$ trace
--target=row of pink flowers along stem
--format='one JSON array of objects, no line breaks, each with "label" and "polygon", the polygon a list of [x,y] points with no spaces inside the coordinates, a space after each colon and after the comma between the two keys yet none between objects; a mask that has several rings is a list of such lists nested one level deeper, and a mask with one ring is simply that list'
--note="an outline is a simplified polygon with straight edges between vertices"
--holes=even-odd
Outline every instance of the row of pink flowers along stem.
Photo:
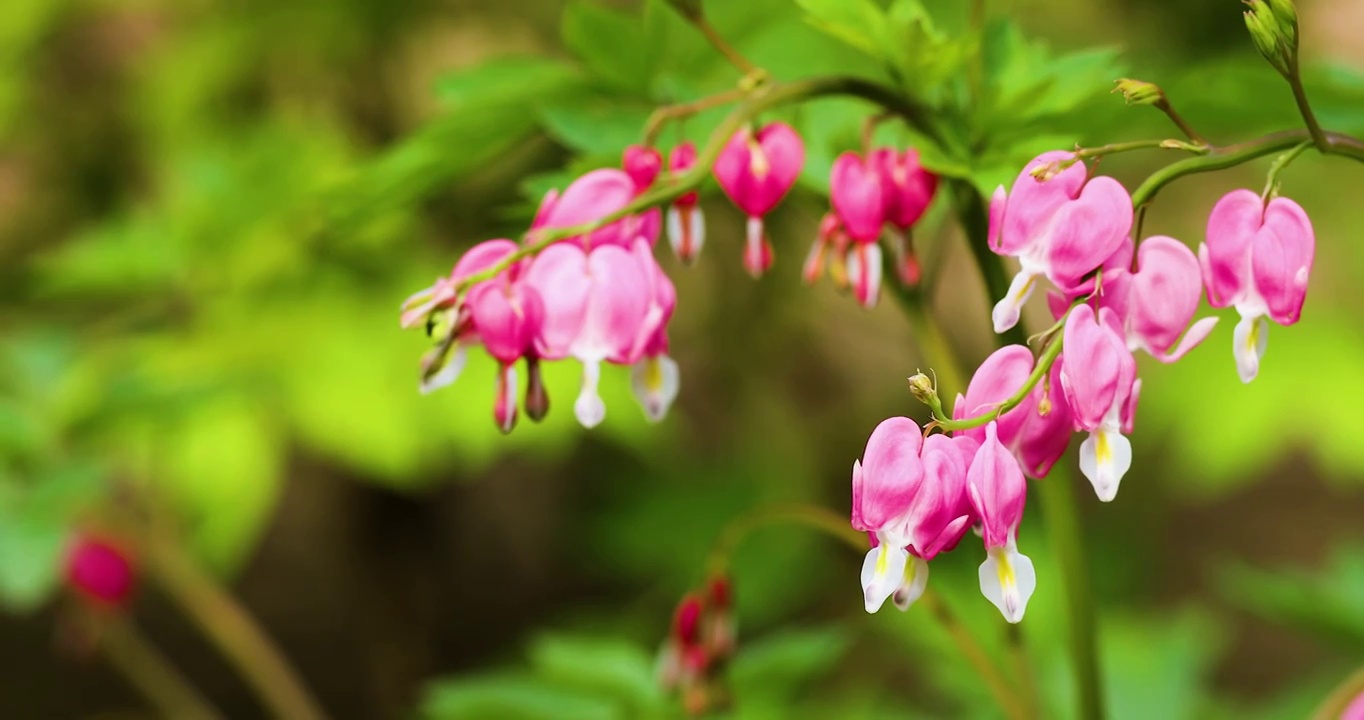
[{"label": "row of pink flowers along stem", "polygon": [[[866,607],[875,612],[889,597],[905,609],[923,592],[931,558],[953,548],[974,527],[987,549],[980,573],[981,591],[1011,623],[1021,619],[1036,583],[1031,563],[1018,549],[1017,533],[1026,500],[1026,476],[1042,479],[1065,452],[1074,432],[1083,432],[1078,465],[1102,501],[1112,501],[1132,461],[1131,441],[1141,385],[1133,353],[1143,351],[1163,362],[1175,362],[1207,337],[1218,318],[1193,319],[1205,291],[1212,307],[1235,307],[1240,316],[1232,350],[1242,381],[1254,379],[1266,348],[1267,320],[1291,326],[1300,316],[1315,247],[1312,227],[1301,207],[1289,199],[1236,190],[1215,204],[1199,254],[1169,236],[1133,237],[1133,197],[1113,177],[1094,177],[1073,151],[1043,153],[1025,166],[1009,191],[1001,187],[990,201],[988,245],[996,254],[1018,259],[1020,270],[991,313],[996,333],[1011,329],[1042,278],[1049,282],[1048,303],[1060,327],[1037,360],[1025,345],[1007,345],[982,362],[948,418],[931,388],[923,389],[936,418],[925,430],[908,418],[888,418],[873,432],[861,461],[854,466],[852,524],[872,541],[861,575]],[[668,354],[667,326],[676,308],[677,292],[652,251],[664,229],[678,258],[690,264],[705,244],[705,223],[694,190],[673,199],[665,218],[657,207],[633,215],[621,212],[657,184],[692,168],[696,150],[686,143],[671,150],[665,177],[662,156],[652,148],[633,146],[625,152],[621,169],[594,170],[543,200],[526,239],[539,230],[595,225],[589,232],[559,239],[531,255],[510,239],[489,240],[470,249],[447,275],[403,304],[402,326],[427,325],[438,344],[423,360],[423,391],[454,382],[469,347],[479,344],[499,363],[493,415],[498,427],[510,432],[519,413],[515,364],[523,360],[529,375],[523,406],[533,421],[545,417],[550,402],[538,369],[541,362],[572,358],[582,364],[582,384],[573,412],[586,428],[606,417],[598,389],[602,364],[630,366],[633,389],[649,419],[662,419],[679,390],[679,370]],[[934,197],[938,179],[922,167],[914,149],[879,148],[839,156],[830,175],[831,205],[803,268],[809,282],[829,269],[836,282],[867,307],[875,305],[882,277],[882,241],[889,245],[892,275],[907,286],[920,280],[909,234]],[[776,122],[759,128],[744,126],[729,139],[713,165],[719,187],[747,216],[742,265],[756,278],[771,268],[775,254],[763,221],[794,185],[804,162],[803,142],[790,126]]]}]

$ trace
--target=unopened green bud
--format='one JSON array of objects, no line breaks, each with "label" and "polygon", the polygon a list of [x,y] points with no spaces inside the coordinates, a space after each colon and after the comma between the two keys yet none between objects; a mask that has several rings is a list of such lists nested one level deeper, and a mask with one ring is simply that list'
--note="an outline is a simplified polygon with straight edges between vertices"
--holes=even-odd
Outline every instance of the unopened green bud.
[{"label": "unopened green bud", "polygon": [[1152,105],[1162,101],[1165,97],[1163,90],[1158,86],[1149,82],[1133,79],[1124,78],[1116,81],[1114,91],[1122,94],[1128,105]]},{"label": "unopened green bud", "polygon": [[921,372],[908,379],[911,394],[919,401],[934,407],[938,401],[937,395],[932,381],[928,376]]},{"label": "unopened green bud", "polygon": [[1297,44],[1297,14],[1290,0],[1245,0],[1250,9],[1243,14],[1253,42],[1260,54],[1285,77],[1293,73],[1296,62]]}]

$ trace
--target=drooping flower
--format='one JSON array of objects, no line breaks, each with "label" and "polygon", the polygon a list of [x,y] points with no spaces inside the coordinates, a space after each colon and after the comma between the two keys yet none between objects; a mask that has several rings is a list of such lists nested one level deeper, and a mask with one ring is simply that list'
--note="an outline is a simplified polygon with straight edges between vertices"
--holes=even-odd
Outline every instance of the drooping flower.
[{"label": "drooping flower", "polygon": [[[996,419],[998,441],[1012,452],[1025,472],[1034,477],[1045,477],[1052,466],[1066,452],[1073,427],[1069,406],[1065,401],[1060,379],[1061,361],[1056,361],[1047,375],[1039,382],[1021,403]],[[1035,367],[1031,350],[1022,345],[1010,345],[993,352],[975,372],[964,396],[959,395],[953,407],[955,420],[979,416],[994,410],[1023,386]],[[979,442],[985,442],[986,428],[980,427],[954,433],[973,437]]]},{"label": "drooping flower", "polygon": [[920,220],[936,193],[938,177],[922,167],[917,149],[908,148],[901,154],[890,148],[874,150],[873,159],[881,173],[885,203],[885,220],[890,227],[889,234],[900,281],[911,288],[920,281],[921,269],[912,244],[911,228]]},{"label": "drooping flower", "polygon": [[[662,171],[662,157],[655,148],[637,145],[631,145],[625,149],[622,159],[622,168],[630,177],[634,184],[636,198],[652,186]],[[660,233],[662,221],[662,212],[655,206],[634,217],[635,226],[634,230],[636,237],[644,237],[651,245],[656,242]]]},{"label": "drooping flower", "polygon": [[803,266],[802,273],[803,280],[808,284],[814,284],[824,273],[827,262],[830,276],[837,287],[841,290],[848,288],[848,275],[846,265],[846,255],[850,242],[837,213],[831,210],[824,215],[818,227],[816,238]]},{"label": "drooping flower", "polygon": [[[703,213],[698,205],[698,192],[690,191],[678,198],[668,210],[666,219],[670,244],[679,260],[686,264],[692,263],[702,249],[705,239],[705,225]],[[670,171],[675,175],[681,174],[694,166],[696,161],[696,147],[690,142],[685,142],[673,148],[669,159]]]},{"label": "drooping flower", "polygon": [[1038,277],[1046,277],[1065,292],[1071,291],[1122,247],[1131,229],[1133,213],[1130,196],[1120,183],[1109,177],[1088,178],[1087,168],[1078,161],[1046,179],[1035,178],[1034,171],[1074,157],[1071,153],[1052,151],[1038,156],[1022,170],[1009,193],[1000,186],[991,201],[989,244],[997,254],[1019,258],[1021,266],[1006,295],[995,305],[992,315],[996,332],[1004,332],[1017,323],[1023,304],[1031,294]]},{"label": "drooping flower", "polygon": [[505,277],[479,284],[470,291],[468,303],[472,328],[490,355],[499,362],[493,418],[505,434],[513,429],[517,418],[516,377],[514,363],[523,357],[535,358],[535,340],[541,328],[545,313],[544,306],[538,291],[523,282],[515,282]]},{"label": "drooping flower", "polygon": [[574,403],[575,415],[583,426],[592,428],[605,418],[605,407],[598,393],[601,364],[611,358],[628,357],[634,352],[651,303],[649,270],[639,265],[637,255],[617,245],[607,244],[586,252],[579,244],[556,243],[542,251],[525,271],[524,281],[543,298],[544,318],[534,344],[540,357],[553,360],[571,356],[583,363],[582,391]]},{"label": "drooping flower", "polygon": [[1267,344],[1268,318],[1283,326],[1295,324],[1300,317],[1314,258],[1315,238],[1311,223],[1303,209],[1291,199],[1277,197],[1266,203],[1252,191],[1241,189],[1227,194],[1214,206],[1208,221],[1206,243],[1200,247],[1199,255],[1210,304],[1216,307],[1234,306],[1241,317],[1234,332],[1234,354],[1240,378],[1247,383],[1255,378]]},{"label": "drooping flower", "polygon": [[1065,361],[1059,375],[1077,428],[1090,433],[1080,448],[1080,469],[1093,485],[1099,500],[1107,502],[1115,498],[1121,479],[1131,465],[1131,443],[1124,435],[1131,431],[1140,382],[1136,377],[1135,360],[1125,341],[1120,320],[1110,308],[1102,308],[1096,313],[1090,305],[1081,305],[1071,310],[1064,329],[1063,357]]},{"label": "drooping flower", "polygon": [[878,299],[882,270],[882,261],[879,240],[885,219],[886,200],[881,176],[874,162],[852,152],[845,152],[838,157],[832,168],[830,182],[830,200],[850,243],[846,254],[849,279],[856,298],[865,307],[873,307]]},{"label": "drooping flower", "polygon": [[960,440],[937,434],[924,440],[920,428],[909,418],[895,417],[881,422],[870,436],[862,459],[854,464],[852,478],[853,496],[852,527],[870,534],[873,544],[864,561],[861,578],[867,612],[876,612],[886,600],[894,595],[897,605],[905,609],[922,593],[928,578],[927,560],[956,544],[972,522],[965,498],[966,461],[962,443],[973,443],[968,437]]},{"label": "drooping flower", "polygon": [[1027,604],[1036,586],[1035,572],[1031,560],[1017,551],[1016,536],[1022,518],[1026,497],[1026,481],[1016,459],[999,441],[995,422],[990,422],[985,429],[985,437],[968,470],[969,493],[976,515],[979,519],[987,557],[978,570],[982,594],[998,608],[1008,622],[1017,623],[1023,618]]},{"label": "drooping flower", "polygon": [[97,606],[107,608],[115,608],[125,606],[136,586],[136,572],[130,550],[121,543],[112,539],[79,532],[67,548],[65,563],[66,583],[83,598]]},{"label": "drooping flower", "polygon": [[748,217],[744,255],[744,267],[753,277],[761,276],[771,265],[773,257],[771,244],[764,231],[763,217],[775,207],[795,183],[804,163],[804,145],[795,130],[783,123],[771,123],[756,131],[748,126],[736,132],[722,151],[713,168],[713,173],[722,189]]},{"label": "drooping flower", "polygon": [[1137,255],[1138,266],[1135,272],[1122,267],[1104,270],[1101,288],[1094,301],[1095,307],[1111,307],[1122,321],[1129,349],[1143,350],[1162,362],[1174,362],[1205,339],[1218,321],[1214,316],[1191,323],[1204,291],[1197,258],[1183,243],[1166,236],[1152,236],[1143,240]]},{"label": "drooping flower", "polygon": [[677,300],[675,287],[654,258],[648,246],[641,242],[636,244],[634,251],[637,266],[644,269],[648,282],[649,305],[630,353],[624,356],[613,358],[614,362],[631,365],[631,387],[648,419],[656,423],[663,419],[679,391],[680,373],[677,364],[668,354],[669,347],[667,325],[675,309]]}]

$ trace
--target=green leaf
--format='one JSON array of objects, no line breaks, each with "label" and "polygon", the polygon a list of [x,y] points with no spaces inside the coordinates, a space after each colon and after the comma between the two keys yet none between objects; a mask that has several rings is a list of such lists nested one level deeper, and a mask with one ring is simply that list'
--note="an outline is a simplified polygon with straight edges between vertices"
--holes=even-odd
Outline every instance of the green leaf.
[{"label": "green leaf", "polygon": [[10,482],[0,483],[0,602],[11,610],[21,612],[32,611],[44,603],[56,588],[60,578],[65,547],[77,517],[100,497],[104,490],[102,472],[93,464],[79,463],[64,466],[39,475],[31,486]]},{"label": "green leaf", "polygon": [[587,691],[617,700],[635,710],[659,704],[663,698],[655,679],[654,660],[636,644],[624,640],[560,635],[548,635],[537,639],[530,650],[531,662],[540,675],[566,686]]},{"label": "green leaf", "polygon": [[1356,544],[1338,547],[1325,567],[1314,572],[1292,569],[1269,571],[1241,563],[1227,565],[1217,576],[1219,589],[1228,600],[1260,616],[1315,635],[1346,650],[1352,651],[1364,644],[1364,619],[1359,610],[1364,604],[1364,547]]},{"label": "green leaf", "polygon": [[651,42],[638,18],[586,0],[575,0],[566,6],[561,29],[564,44],[596,76],[617,89],[639,94],[647,94],[657,66],[658,56],[657,43]]},{"label": "green leaf", "polygon": [[883,10],[871,0],[797,0],[797,4],[806,11],[810,23],[830,35],[874,57],[885,58],[888,44],[886,34],[887,19]]},{"label": "green leaf", "polygon": [[580,73],[573,67],[559,60],[530,56],[513,56],[488,60],[472,67],[443,76],[438,80],[435,91],[438,98],[449,110],[489,104],[515,104],[563,85],[581,82]]},{"label": "green leaf", "polygon": [[793,629],[753,642],[745,641],[742,650],[735,658],[731,671],[737,697],[746,701],[789,701],[794,699],[813,682],[822,678],[841,663],[851,644],[848,632],[843,628],[829,627],[814,629]]},{"label": "green leaf", "polygon": [[571,689],[562,688],[533,677],[516,674],[493,674],[438,682],[428,688],[421,704],[420,717],[430,720],[485,720],[493,718],[500,720],[625,720],[628,716],[613,702]]},{"label": "green leaf", "polygon": [[1115,720],[1145,720],[1152,718],[1196,720],[1206,700],[1203,688],[1225,643],[1225,638],[1215,617],[1203,611],[1186,609],[1147,619],[1110,618],[1104,627],[1102,648],[1109,707]]},{"label": "green leaf", "polygon": [[544,126],[551,136],[576,152],[617,159],[627,146],[640,141],[643,129],[652,111],[650,107],[624,104],[620,101],[603,98],[588,99],[576,98],[570,101],[546,106],[539,113]]}]

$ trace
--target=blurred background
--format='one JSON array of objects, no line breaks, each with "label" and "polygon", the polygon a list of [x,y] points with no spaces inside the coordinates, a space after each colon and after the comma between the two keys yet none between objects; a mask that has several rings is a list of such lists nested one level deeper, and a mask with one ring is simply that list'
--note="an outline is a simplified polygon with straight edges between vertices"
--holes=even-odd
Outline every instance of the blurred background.
[{"label": "blurred background", "polygon": [[[63,586],[65,552],[74,534],[145,523],[231,591],[277,643],[329,714],[341,718],[620,718],[669,716],[652,668],[677,598],[704,579],[706,554],[726,523],[766,504],[804,501],[847,512],[850,465],[881,418],[926,413],[906,393],[905,377],[931,365],[894,302],[866,312],[827,284],[803,287],[798,270],[825,204],[822,184],[835,153],[853,146],[868,105],[837,99],[774,114],[800,126],[811,148],[805,178],[772,220],[777,268],[755,284],[739,266],[742,218],[713,188],[703,194],[711,238],[696,268],[659,253],[681,296],[670,334],[684,390],[664,423],[646,423],[619,367],[606,372],[607,422],[586,433],[571,418],[578,371],[564,362],[550,368],[551,415],[503,438],[492,423],[493,363],[476,357],[457,385],[426,397],[417,394],[418,359],[430,341],[398,330],[398,303],[442,273],[475,241],[520,234],[541,194],[589,167],[615,164],[653,107],[731,88],[735,72],[661,2],[385,0],[8,0],[0,12],[0,603],[0,718],[148,717],[147,702],[85,637],[84,611]],[[1284,192],[1306,208],[1318,231],[1318,261],[1302,323],[1272,330],[1261,377],[1242,387],[1229,350],[1233,318],[1177,366],[1144,365],[1134,468],[1111,506],[1079,487],[1114,718],[1301,717],[1364,657],[1364,414],[1360,166],[1307,154],[1284,174]],[[990,13],[1011,19],[985,50],[1041,105],[971,177],[988,191],[1041,149],[1173,135],[1158,112],[1125,106],[1110,82],[1126,75],[1161,84],[1187,119],[1217,144],[1299,125],[1288,88],[1253,51],[1234,0],[996,0]],[[867,616],[860,605],[855,554],[797,527],[757,532],[734,558],[740,645],[730,676],[742,717],[994,717],[988,695],[922,609]],[[880,63],[817,28],[791,0],[709,1],[706,9],[724,36],[780,80],[838,72],[884,78]],[[1302,0],[1300,8],[1309,90],[1325,127],[1364,132],[1364,1]],[[249,689],[158,582],[144,576],[126,609],[132,624],[229,718],[265,716]],[[931,311],[969,367],[991,351],[987,300],[942,201],[917,233],[926,264],[940,268]],[[1023,629],[1036,675],[1058,718],[1070,698],[1057,574],[1036,510],[1019,536],[1040,577]],[[1231,171],[1183,179],[1156,199],[1145,228],[1198,245],[1211,203],[1233,187],[1262,187],[1268,159]],[[934,561],[933,584],[994,649],[1001,639],[999,617],[975,588],[980,554],[969,548]],[[1173,156],[1147,153],[1102,161],[1129,188]],[[955,2],[923,0],[947,37],[963,22]],[[706,112],[662,139],[705,138],[720,115]],[[881,140],[916,142],[890,123]]]}]

